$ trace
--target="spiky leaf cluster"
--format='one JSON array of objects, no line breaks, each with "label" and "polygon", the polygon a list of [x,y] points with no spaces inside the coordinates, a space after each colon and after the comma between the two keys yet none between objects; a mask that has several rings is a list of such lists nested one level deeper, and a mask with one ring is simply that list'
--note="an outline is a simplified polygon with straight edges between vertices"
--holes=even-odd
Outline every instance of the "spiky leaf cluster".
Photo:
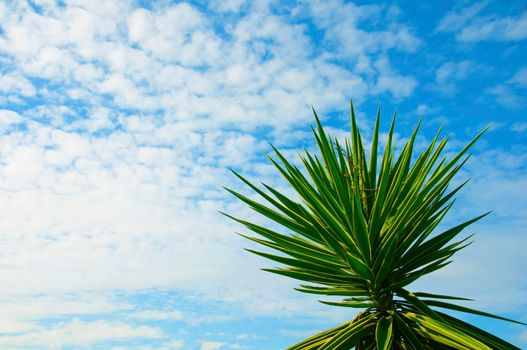
[{"label": "spiky leaf cluster", "polygon": [[515,322],[501,317],[454,304],[451,300],[470,300],[465,298],[408,291],[407,286],[418,279],[449,264],[453,255],[468,245],[470,236],[460,239],[456,238],[463,229],[486,215],[482,215],[439,233],[435,229],[453,205],[455,195],[465,183],[452,189],[448,186],[469,157],[468,152],[482,133],[478,135],[453,157],[447,158],[442,155],[448,140],[440,137],[440,130],[425,150],[415,156],[414,148],[419,126],[415,128],[401,151],[396,154],[394,143],[394,116],[381,156],[379,150],[379,111],[374,126],[369,160],[366,154],[353,109],[351,105],[351,138],[342,144],[326,134],[315,112],[316,127],[312,130],[320,153],[316,156],[307,152],[300,157],[305,169],[301,170],[275,149],[276,158],[268,158],[302,200],[298,202],[264,183],[262,189],[234,171],[235,175],[268,203],[262,204],[232,190],[228,190],[255,211],[282,226],[284,233],[231,216],[258,236],[243,236],[280,253],[249,251],[282,264],[281,268],[265,270],[306,282],[297,289],[306,293],[342,297],[341,301],[321,301],[331,305],[365,309],[351,321],[316,335],[290,347],[289,350],[381,349],[518,349],[511,344],[478,328],[438,310],[443,309],[458,311]]}]

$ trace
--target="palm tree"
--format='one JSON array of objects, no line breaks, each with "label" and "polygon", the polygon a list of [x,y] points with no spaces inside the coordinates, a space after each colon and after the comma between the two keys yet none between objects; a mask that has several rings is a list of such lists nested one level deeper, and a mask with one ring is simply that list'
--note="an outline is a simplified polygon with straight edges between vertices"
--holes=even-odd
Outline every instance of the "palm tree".
[{"label": "palm tree", "polygon": [[281,268],[264,270],[307,282],[296,289],[302,292],[343,298],[339,301],[321,301],[325,304],[364,309],[352,320],[304,340],[288,349],[442,349],[519,349],[513,345],[487,332],[437,309],[454,310],[519,323],[513,320],[454,304],[451,300],[471,300],[452,296],[408,291],[407,286],[419,278],[450,264],[452,255],[469,244],[470,236],[452,242],[464,228],[487,215],[482,215],[437,234],[434,230],[454,203],[454,196],[466,182],[451,190],[449,183],[469,157],[467,153],[484,131],[478,135],[456,155],[449,159],[441,155],[449,138],[440,139],[440,130],[425,150],[414,159],[413,151],[419,125],[414,129],[409,140],[397,156],[393,140],[395,115],[392,121],[382,158],[378,160],[379,148],[379,111],[374,128],[370,156],[368,162],[353,109],[351,105],[351,139],[341,144],[326,134],[315,112],[317,128],[312,130],[321,156],[309,154],[299,155],[306,171],[301,171],[273,147],[277,160],[267,157],[299,196],[301,203],[263,183],[264,191],[233,170],[236,176],[266,201],[266,206],[233,190],[226,189],[257,212],[284,227],[283,233],[225,214],[245,226],[260,237],[242,236],[281,253],[279,255],[247,249],[251,252],[285,265]]}]

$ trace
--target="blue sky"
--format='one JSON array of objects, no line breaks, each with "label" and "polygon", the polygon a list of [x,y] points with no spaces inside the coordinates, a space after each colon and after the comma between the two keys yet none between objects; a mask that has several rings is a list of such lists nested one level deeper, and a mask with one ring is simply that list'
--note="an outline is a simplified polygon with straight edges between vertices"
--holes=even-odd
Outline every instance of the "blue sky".
[{"label": "blue sky", "polygon": [[[348,129],[349,99],[353,98],[365,139],[369,139],[376,107],[381,104],[384,129],[396,109],[398,113],[397,138],[402,143],[421,115],[425,115],[419,145],[424,145],[442,123],[451,139],[450,150],[454,152],[485,126],[491,126],[458,180],[472,179],[444,224],[451,224],[492,209],[492,214],[466,232],[477,233],[474,244],[458,255],[453,264],[413,286],[417,290],[473,297],[472,306],[527,322],[526,234],[527,214],[527,117],[527,7],[521,2],[460,2],[442,3],[311,1],[294,2],[237,0],[182,2],[169,1],[22,0],[0,2],[0,290],[0,349],[281,349],[309,335],[354,317],[351,311],[322,306],[312,297],[293,292],[294,282],[258,270],[273,265],[242,250],[249,244],[233,233],[241,228],[220,215],[219,210],[250,217],[255,216],[225,193],[221,186],[241,188],[226,167],[238,169],[249,177],[282,187],[281,180],[262,156],[271,142],[293,158],[302,147],[313,148],[309,126],[314,122],[310,109],[314,105],[333,135],[344,136]],[[522,347],[527,347],[527,328],[470,317],[466,319]]]}]

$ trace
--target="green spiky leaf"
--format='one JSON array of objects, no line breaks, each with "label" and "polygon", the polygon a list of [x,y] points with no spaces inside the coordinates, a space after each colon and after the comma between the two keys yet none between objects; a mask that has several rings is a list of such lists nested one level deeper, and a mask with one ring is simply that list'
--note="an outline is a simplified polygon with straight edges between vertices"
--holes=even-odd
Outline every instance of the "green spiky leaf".
[{"label": "green spiky leaf", "polygon": [[228,191],[255,211],[284,229],[272,229],[226,214],[256,235],[240,234],[268,250],[247,249],[248,251],[280,264],[280,267],[264,270],[306,282],[296,289],[301,292],[334,297],[342,297],[342,301],[320,301],[327,305],[366,309],[349,322],[313,336],[292,346],[289,350],[408,349],[517,349],[514,345],[436,309],[446,309],[522,324],[516,321],[445,301],[470,299],[420,292],[412,293],[406,289],[412,282],[449,264],[454,254],[468,245],[472,236],[458,237],[464,229],[487,214],[479,216],[436,234],[435,229],[453,205],[454,197],[466,182],[452,189],[450,184],[468,158],[470,149],[483,133],[479,134],[451,159],[441,156],[449,140],[440,136],[441,129],[420,154],[414,152],[420,123],[415,127],[409,139],[397,154],[394,142],[395,116],[392,121],[382,153],[379,148],[380,130],[380,108],[377,114],[372,136],[371,149],[368,160],[354,110],[351,105],[351,138],[341,143],[326,133],[319,117],[315,114],[314,138],[320,154],[306,153],[300,156],[303,169],[296,166],[274,147],[275,157],[267,156],[279,173],[298,195],[298,200],[290,198],[284,193],[268,185],[258,186],[237,172],[232,172],[262,199],[256,200],[233,190]]}]

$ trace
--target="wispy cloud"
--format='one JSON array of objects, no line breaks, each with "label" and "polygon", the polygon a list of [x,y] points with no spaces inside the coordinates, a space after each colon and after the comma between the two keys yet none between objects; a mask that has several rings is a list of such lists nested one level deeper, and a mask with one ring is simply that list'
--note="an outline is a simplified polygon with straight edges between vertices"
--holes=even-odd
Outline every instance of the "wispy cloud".
[{"label": "wispy cloud", "polygon": [[505,107],[511,108],[512,107],[517,107],[521,104],[522,98],[515,93],[513,89],[505,85],[496,85],[485,90],[486,93],[490,95],[495,97],[496,102]]},{"label": "wispy cloud", "polygon": [[527,122],[517,122],[512,125],[512,130],[518,132],[523,132],[527,130]]},{"label": "wispy cloud", "polygon": [[525,104],[526,100],[524,97],[524,93],[527,87],[527,69],[523,68],[519,68],[513,75],[513,76],[504,82],[488,88],[484,92],[495,97],[496,101],[501,105],[508,108],[516,108]]},{"label": "wispy cloud", "polygon": [[497,41],[519,41],[527,38],[527,10],[516,16],[501,16],[492,14],[486,15],[479,15],[490,3],[487,1],[471,5],[460,10],[454,10],[443,17],[438,24],[436,29],[440,32],[455,32],[457,40],[464,42],[476,42],[488,40]]},{"label": "wispy cloud", "polygon": [[513,77],[511,78],[509,82],[516,85],[523,87],[527,87],[527,68],[524,67],[517,70]]},{"label": "wispy cloud", "polygon": [[[320,27],[326,29],[326,40],[338,45],[340,55],[356,57],[370,53],[392,49],[404,51],[413,52],[421,46],[421,40],[411,32],[410,28],[391,20],[390,8],[377,5],[358,5],[337,0],[331,1],[310,1],[308,7],[316,24]],[[361,24],[366,23],[384,23],[386,27],[375,30],[365,30],[361,28]]]},{"label": "wispy cloud", "polygon": [[88,346],[89,344],[108,340],[124,340],[132,338],[159,338],[163,336],[162,330],[146,326],[141,326],[135,327],[118,322],[97,321],[89,322],[85,322],[75,319],[68,323],[62,323],[47,329],[32,331],[22,335],[4,336],[0,338],[0,345],[17,347],[26,346],[44,346],[50,348],[61,348],[68,345],[74,345]]},{"label": "wispy cloud", "polygon": [[435,72],[435,79],[438,89],[444,93],[448,94],[452,94],[457,91],[456,84],[461,80],[465,79],[468,75],[474,68],[474,63],[468,60],[464,60],[459,62],[453,62],[451,61],[443,63]]},{"label": "wispy cloud", "polygon": [[478,2],[462,9],[449,12],[441,18],[437,25],[436,30],[440,32],[449,32],[458,31],[462,29],[471,21],[482,11],[488,6],[489,1],[481,1],[483,2]]}]

